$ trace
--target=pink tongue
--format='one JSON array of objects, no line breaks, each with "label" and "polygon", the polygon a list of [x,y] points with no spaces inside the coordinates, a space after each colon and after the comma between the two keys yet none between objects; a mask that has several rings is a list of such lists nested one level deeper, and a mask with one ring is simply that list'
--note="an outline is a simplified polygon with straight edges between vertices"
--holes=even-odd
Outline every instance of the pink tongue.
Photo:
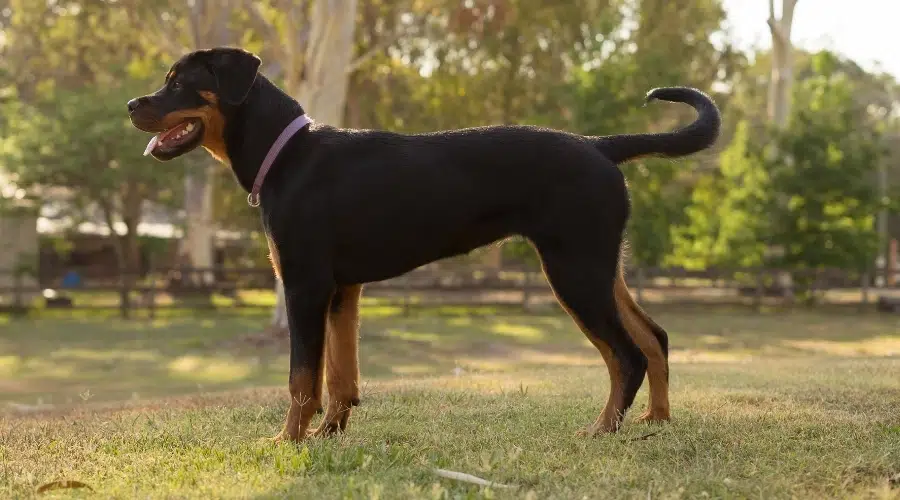
[{"label": "pink tongue", "polygon": [[144,151],[143,156],[146,156],[152,152],[153,150],[157,145],[159,141],[159,135],[156,135],[152,137]]}]

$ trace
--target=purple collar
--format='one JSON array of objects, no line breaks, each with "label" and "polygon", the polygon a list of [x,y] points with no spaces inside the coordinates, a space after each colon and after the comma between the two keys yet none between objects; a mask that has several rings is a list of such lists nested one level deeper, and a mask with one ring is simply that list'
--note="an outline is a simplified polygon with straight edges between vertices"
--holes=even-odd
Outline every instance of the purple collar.
[{"label": "purple collar", "polygon": [[309,125],[312,121],[305,113],[294,119],[282,132],[270,148],[259,169],[253,184],[252,189],[248,197],[248,204],[252,207],[258,207],[260,203],[260,197],[259,193],[265,177],[281,150],[292,137],[305,126]]}]

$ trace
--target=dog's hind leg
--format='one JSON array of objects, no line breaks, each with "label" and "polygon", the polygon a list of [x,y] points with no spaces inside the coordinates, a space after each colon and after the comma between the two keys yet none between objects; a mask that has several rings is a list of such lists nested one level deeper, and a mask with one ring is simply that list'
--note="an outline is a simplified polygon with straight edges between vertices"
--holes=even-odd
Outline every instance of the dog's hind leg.
[{"label": "dog's hind leg", "polygon": [[647,358],[648,362],[647,372],[650,391],[648,409],[637,420],[649,422],[669,421],[670,415],[668,393],[669,372],[668,361],[668,339],[666,331],[659,326],[643,311],[630,294],[624,279],[623,267],[620,263],[614,287],[617,309],[631,337]]},{"label": "dog's hind leg", "polygon": [[328,394],[325,416],[320,426],[311,434],[320,435],[328,435],[345,430],[353,407],[360,404],[358,352],[359,304],[362,285],[341,286],[333,297],[329,311],[325,353],[325,377]]},{"label": "dog's hind leg", "polygon": [[618,260],[618,243],[586,244],[582,242],[563,247],[559,244],[545,245],[535,242],[543,263],[545,273],[560,303],[569,313],[587,337],[602,354],[609,372],[611,385],[609,398],[605,408],[596,421],[582,433],[589,435],[604,432],[615,432],[620,427],[624,414],[632,404],[643,380],[647,366],[647,359],[631,337],[618,311],[614,290]]}]

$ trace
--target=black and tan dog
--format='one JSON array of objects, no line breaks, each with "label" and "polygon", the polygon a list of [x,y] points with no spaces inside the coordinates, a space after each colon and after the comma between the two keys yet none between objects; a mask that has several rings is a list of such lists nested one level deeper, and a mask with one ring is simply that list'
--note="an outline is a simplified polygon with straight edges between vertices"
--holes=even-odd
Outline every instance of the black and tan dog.
[{"label": "black and tan dog", "polygon": [[[617,164],[648,155],[679,157],[711,147],[719,134],[720,114],[711,99],[695,89],[679,87],[654,89],[646,98],[689,104],[699,112],[697,121],[673,133],[589,137],[529,126],[495,126],[413,135],[367,130],[346,130],[309,122],[301,105],[257,72],[261,61],[255,55],[233,47],[192,52],[175,63],[158,92],[127,103],[133,126],[155,134],[147,151],[164,162],[202,146],[231,169],[253,203],[259,201],[274,266],[285,287],[290,330],[290,407],[279,439],[299,440],[310,434],[328,434],[345,429],[352,406],[359,404],[358,307],[362,284],[398,276],[426,263],[461,254],[517,234],[527,238],[539,252],[546,275],[558,299],[606,360],[612,387],[606,407],[585,434],[615,431],[648,373],[651,400],[642,421],[668,421],[668,335],[633,302],[623,279],[620,255],[630,204],[625,180]],[[307,432],[311,419],[323,404],[323,373],[330,398],[319,429]]]}]

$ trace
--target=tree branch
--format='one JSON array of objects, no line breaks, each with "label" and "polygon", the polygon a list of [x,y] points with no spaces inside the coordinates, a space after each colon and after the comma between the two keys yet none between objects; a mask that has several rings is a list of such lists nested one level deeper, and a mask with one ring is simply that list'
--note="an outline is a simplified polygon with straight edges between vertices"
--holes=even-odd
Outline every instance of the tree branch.
[{"label": "tree branch", "polygon": [[784,0],[781,22],[782,31],[786,42],[789,41],[793,22],[794,11],[798,0]]},{"label": "tree branch", "polygon": [[[355,59],[349,63],[345,70],[344,75],[351,75],[363,65],[385,49],[398,41],[403,35],[401,28],[396,28],[391,35],[379,41]],[[317,92],[322,88],[327,87],[334,82],[327,81],[313,88],[311,93]],[[425,7],[425,12],[436,6],[442,1],[438,0]],[[398,10],[398,12],[403,13],[413,8],[413,2],[409,2],[411,3],[405,8]]]},{"label": "tree branch", "polygon": [[785,37],[783,31],[774,18],[767,19],[767,24],[773,37],[773,42],[784,43]]},{"label": "tree branch", "polygon": [[270,33],[275,30],[275,26],[264,18],[260,10],[260,6],[252,0],[244,0],[243,3],[253,25],[254,30],[262,34]]},{"label": "tree branch", "polygon": [[194,48],[198,48],[201,42],[202,36],[200,25],[200,20],[204,17],[204,13],[200,12],[203,8],[204,2],[194,2],[194,4],[188,8],[188,28],[191,38],[191,44]]},{"label": "tree branch", "polygon": [[394,32],[391,36],[380,41],[354,60],[346,67],[346,74],[351,74],[386,48],[392,45],[402,37],[402,35],[399,30]]},{"label": "tree branch", "polygon": [[[125,6],[123,12],[126,21],[132,26],[141,26],[141,32],[151,37],[154,45],[161,48],[163,52],[174,54],[181,54],[189,49],[178,42],[180,33],[174,26],[173,20],[179,17],[169,9],[167,10],[145,8],[141,3],[132,0],[124,2]],[[172,18],[167,21],[162,18],[167,14]]]},{"label": "tree branch", "polygon": [[769,6],[769,16],[767,20],[767,24],[769,28],[771,34],[773,38],[773,44],[783,42],[784,38],[782,35],[779,25],[779,21],[776,17],[775,12],[774,0],[769,0],[768,4]]},{"label": "tree branch", "polygon": [[284,71],[284,64],[281,62],[285,57],[283,46],[278,40],[277,33],[277,29],[274,24],[265,19],[261,11],[258,3],[251,0],[244,0],[243,3],[245,10],[248,14],[254,31],[258,33],[264,38],[266,42],[265,46],[267,53],[263,55],[263,60],[273,62],[266,62],[263,71],[266,75],[273,79],[279,78]]}]

